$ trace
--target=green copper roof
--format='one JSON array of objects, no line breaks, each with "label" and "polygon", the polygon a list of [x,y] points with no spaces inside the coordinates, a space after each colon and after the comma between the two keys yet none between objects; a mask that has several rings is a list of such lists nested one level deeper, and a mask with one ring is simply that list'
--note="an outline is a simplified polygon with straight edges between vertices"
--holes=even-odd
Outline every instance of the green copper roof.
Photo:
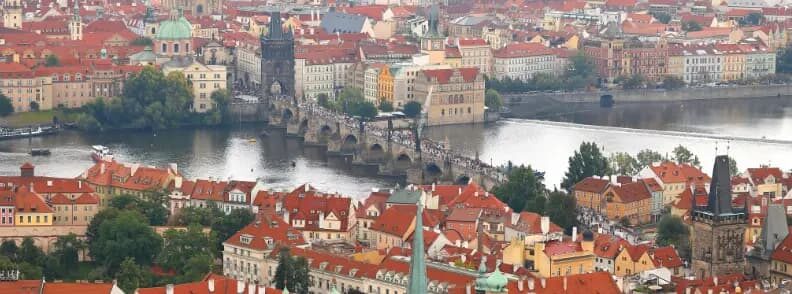
[{"label": "green copper roof", "polygon": [[502,274],[497,265],[495,271],[487,278],[486,283],[489,291],[503,291],[505,288],[508,281],[506,277]]},{"label": "green copper roof", "polygon": [[168,20],[161,22],[155,38],[158,40],[177,40],[190,39],[192,29],[191,25],[188,20],[179,13],[178,17]]},{"label": "green copper roof", "polygon": [[412,254],[410,262],[410,271],[409,284],[407,290],[407,294],[413,294],[426,293],[428,288],[426,268],[424,253],[423,228],[422,219],[422,214],[423,206],[420,202],[417,206],[417,211],[415,221],[415,228],[412,249]]}]

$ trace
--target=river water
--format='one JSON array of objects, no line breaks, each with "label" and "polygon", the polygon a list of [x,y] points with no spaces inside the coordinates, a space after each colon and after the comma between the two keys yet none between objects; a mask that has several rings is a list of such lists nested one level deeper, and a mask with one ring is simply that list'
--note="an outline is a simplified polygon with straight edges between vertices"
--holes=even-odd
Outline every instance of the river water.
[{"label": "river water", "polygon": [[[792,103],[788,98],[722,102],[699,102],[679,104],[642,104],[618,105],[612,109],[601,109],[595,106],[575,108],[537,119],[510,119],[489,125],[465,125],[428,128],[426,134],[434,140],[448,140],[453,147],[471,156],[478,154],[480,160],[501,164],[510,160],[517,164],[528,164],[546,173],[546,184],[550,187],[559,184],[567,167],[567,159],[583,141],[594,141],[603,147],[606,153],[622,151],[633,153],[648,148],[667,154],[678,144],[686,146],[699,156],[706,172],[710,172],[717,145],[719,155],[727,152],[736,159],[741,169],[767,163],[788,170],[792,167]],[[96,144],[110,146],[119,161],[162,166],[174,161],[186,177],[252,179],[262,178],[274,189],[290,189],[307,181],[328,192],[338,192],[358,198],[365,196],[374,187],[389,187],[396,183],[385,179],[353,173],[347,164],[328,161],[323,153],[313,148],[304,148],[300,142],[274,133],[266,138],[256,138],[264,126],[247,125],[226,128],[186,129],[157,132],[115,132],[96,134],[67,131],[52,136],[21,140],[0,141],[0,174],[18,174],[18,166],[27,161],[35,163],[39,175],[75,177],[91,165],[90,146]],[[31,148],[51,148],[53,154],[48,157],[31,157],[25,153]]]}]

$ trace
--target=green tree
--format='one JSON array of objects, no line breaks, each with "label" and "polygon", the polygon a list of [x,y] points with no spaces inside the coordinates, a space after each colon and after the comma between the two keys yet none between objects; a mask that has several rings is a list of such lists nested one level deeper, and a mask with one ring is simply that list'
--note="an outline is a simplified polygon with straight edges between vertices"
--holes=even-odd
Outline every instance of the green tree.
[{"label": "green tree", "polygon": [[175,225],[186,226],[197,224],[203,226],[211,226],[214,221],[214,215],[210,208],[206,207],[189,206],[181,208],[176,216],[175,214]]},{"label": "green tree", "polygon": [[276,269],[274,278],[275,280],[275,288],[282,290],[286,288],[288,280],[292,272],[293,272],[292,263],[290,252],[287,247],[282,247],[279,252],[278,264]]},{"label": "green tree", "polygon": [[304,257],[300,256],[291,260],[292,264],[291,278],[286,283],[290,286],[287,288],[296,293],[309,293],[310,281],[309,270],[310,272],[309,266],[307,261]]},{"label": "green tree", "polygon": [[370,120],[377,116],[378,110],[376,106],[372,103],[368,101],[356,101],[351,103],[350,104],[348,110],[348,115],[356,116],[360,117],[365,120]]},{"label": "green tree", "polygon": [[14,111],[13,105],[10,99],[2,93],[0,93],[0,117],[4,117],[9,115],[13,113]]},{"label": "green tree", "polygon": [[644,88],[646,85],[646,81],[645,77],[639,74],[635,74],[627,77],[623,77],[622,82],[621,80],[622,88],[625,89],[637,89]]},{"label": "green tree", "polygon": [[[226,89],[219,89],[212,92],[210,97],[213,103],[213,107],[212,111],[219,114],[221,119],[220,122],[227,123],[231,120],[227,112],[228,106],[231,100],[231,96],[230,92]],[[218,121],[214,123],[219,123]]]},{"label": "green tree", "polygon": [[[181,230],[169,229],[164,234],[164,245],[157,258],[157,263],[167,269],[172,269],[183,275],[188,268],[186,263],[193,257],[202,255],[209,256],[209,267],[210,267],[214,249],[214,242],[212,236],[204,233],[201,226],[196,225],[190,225],[187,230]],[[205,275],[208,271],[203,273]]]},{"label": "green tree", "polygon": [[86,249],[86,245],[82,240],[78,239],[76,235],[72,233],[65,236],[59,236],[53,246],[53,250],[51,254],[57,261],[64,271],[62,273],[77,267],[79,260],[79,255],[82,250]]},{"label": "green tree", "polygon": [[610,169],[614,174],[619,175],[629,175],[631,176],[637,173],[641,167],[637,159],[633,158],[629,153],[623,152],[617,152],[611,154],[609,158]]},{"label": "green tree", "polygon": [[422,106],[419,102],[413,101],[411,101],[406,103],[403,107],[403,113],[408,117],[414,118],[419,116],[421,112],[422,108]]},{"label": "green tree", "polygon": [[693,166],[700,166],[700,162],[698,157],[685,147],[681,145],[677,145],[672,152],[674,157],[673,158],[677,163],[682,164],[682,163],[689,164]]},{"label": "green tree", "polygon": [[544,196],[545,188],[543,182],[543,177],[538,175],[530,166],[519,166],[512,169],[509,173],[508,181],[505,183],[494,188],[493,192],[496,196],[514,210],[518,212],[525,211],[530,211],[540,213],[544,213]]},{"label": "green tree", "polygon": [[0,245],[0,255],[7,257],[9,260],[13,261],[17,260],[18,251],[19,249],[15,241],[10,239],[5,239]]},{"label": "green tree", "polygon": [[653,15],[652,16],[661,23],[666,24],[667,24],[671,21],[671,17],[672,18],[670,14],[663,12],[655,12],[651,14]]},{"label": "green tree", "polygon": [[61,65],[59,59],[56,55],[52,54],[48,55],[47,55],[45,59],[45,66],[48,67],[54,67],[59,66]]},{"label": "green tree", "polygon": [[103,265],[111,276],[118,270],[120,265],[127,257],[131,257],[141,265],[150,265],[161,250],[162,246],[162,239],[159,235],[155,233],[146,220],[139,212],[133,210],[119,211],[116,217],[103,220],[99,226],[95,237],[89,240],[90,254],[98,264]]},{"label": "green tree", "polygon": [[640,169],[647,166],[651,166],[654,162],[658,162],[663,160],[663,155],[658,152],[648,149],[643,149],[637,153],[636,158],[639,168]]},{"label": "green tree", "polygon": [[328,109],[332,109],[332,108],[329,96],[325,93],[321,93],[317,95],[317,103],[321,106]]},{"label": "green tree", "polygon": [[689,32],[694,31],[700,31],[703,29],[701,24],[700,24],[697,22],[690,20],[692,21],[687,21],[682,23],[682,30]]},{"label": "green tree", "polygon": [[739,174],[740,172],[736,161],[733,157],[729,157],[729,167],[731,176],[735,176]]},{"label": "green tree", "polygon": [[379,110],[383,112],[393,112],[394,110],[393,103],[387,101],[387,100],[381,99],[379,105]]},{"label": "green tree", "polygon": [[662,81],[662,87],[667,90],[675,90],[681,88],[685,86],[685,81],[680,78],[675,76],[669,75],[665,75]]},{"label": "green tree", "polygon": [[135,263],[134,258],[130,257],[126,257],[120,265],[120,268],[118,272],[115,276],[119,287],[126,293],[132,293],[139,288],[144,284],[145,276],[144,270],[137,264]]},{"label": "green tree", "polygon": [[32,238],[26,236],[21,243],[18,253],[18,261],[26,263],[37,266],[41,264],[45,256],[44,252],[40,248],[36,246]]},{"label": "green tree", "polygon": [[792,73],[792,43],[782,49],[778,50],[776,60],[776,69],[778,73]]},{"label": "green tree", "polygon": [[144,194],[143,198],[127,194],[118,195],[112,198],[109,206],[122,210],[126,209],[131,210],[136,210],[146,217],[150,225],[163,225],[167,222],[168,214],[168,210],[165,206],[165,197],[167,197],[162,191],[152,191]]},{"label": "green tree", "polygon": [[568,162],[569,166],[561,185],[561,187],[569,191],[577,183],[585,178],[597,175],[598,176],[603,176],[609,173],[608,162],[607,158],[605,158],[597,144],[593,142],[583,142],[577,151],[569,158]]},{"label": "green tree", "polygon": [[548,216],[552,222],[558,225],[568,231],[573,227],[577,225],[577,220],[576,199],[571,195],[562,191],[556,190],[550,192],[548,198],[544,215]]},{"label": "green tree", "polygon": [[681,218],[673,215],[667,214],[660,219],[657,227],[656,244],[660,246],[667,246],[674,245],[680,255],[684,259],[689,259],[690,250],[689,237],[689,229],[683,222]]},{"label": "green tree", "polygon": [[485,100],[485,104],[488,108],[492,110],[499,111],[500,109],[503,105],[503,100],[500,94],[496,90],[492,89],[488,89],[487,91],[486,89]]},{"label": "green tree", "polygon": [[251,211],[246,209],[232,209],[228,215],[217,214],[217,219],[211,226],[212,231],[216,234],[216,247],[218,251],[222,251],[222,242],[224,242],[238,231],[252,222],[255,217]]},{"label": "green tree", "polygon": [[592,84],[596,77],[595,68],[589,57],[580,52],[576,55],[570,58],[570,63],[565,75],[566,82],[565,85],[568,89],[579,89],[584,88]]},{"label": "green tree", "polygon": [[201,280],[207,274],[212,271],[214,259],[210,254],[206,253],[202,253],[195,255],[191,256],[187,261],[183,270],[182,278],[184,281],[188,281],[192,282]]}]

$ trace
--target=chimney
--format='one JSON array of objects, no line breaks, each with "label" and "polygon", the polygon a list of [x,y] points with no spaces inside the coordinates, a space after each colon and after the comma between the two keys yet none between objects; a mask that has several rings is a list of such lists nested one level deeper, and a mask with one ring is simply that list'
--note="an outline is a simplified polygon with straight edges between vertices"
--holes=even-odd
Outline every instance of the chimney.
[{"label": "chimney", "polygon": [[540,220],[540,226],[542,234],[545,235],[549,232],[549,226],[550,220],[549,222],[549,217],[545,216],[542,216]]},{"label": "chimney", "polygon": [[436,191],[436,184],[437,183],[433,182],[431,187],[431,191],[434,192]]},{"label": "chimney", "polygon": [[713,294],[714,293],[713,288],[712,290],[711,288],[707,290],[707,294]]},{"label": "chimney", "polygon": [[304,191],[307,192],[309,191],[309,185],[306,183],[304,186]]},{"label": "chimney", "polygon": [[173,173],[176,174],[178,173],[178,168],[177,163],[170,163],[169,166]]},{"label": "chimney", "polygon": [[471,283],[467,283],[466,286],[466,294],[473,294],[472,290],[472,286]]},{"label": "chimney", "polygon": [[166,287],[166,294],[174,294],[174,285],[172,284],[167,284]]},{"label": "chimney", "polygon": [[255,284],[251,283],[249,283],[248,286],[248,294],[256,294],[256,292],[257,288]]},{"label": "chimney", "polygon": [[563,276],[563,289],[566,293],[567,287],[568,289],[567,285],[568,281],[567,283],[567,276]]},{"label": "chimney", "polygon": [[716,287],[719,283],[719,281],[717,276],[714,276],[713,279],[713,283]]},{"label": "chimney", "polygon": [[48,187],[52,187],[53,185],[53,181],[51,180],[49,180],[46,182],[47,186]]},{"label": "chimney", "polygon": [[518,279],[518,285],[517,283],[518,289],[521,292],[525,291],[524,290],[524,286],[525,282],[524,277],[520,277],[519,281]]},{"label": "chimney", "polygon": [[527,280],[527,284],[529,292],[530,291],[534,291],[535,283],[535,281],[533,277],[529,277]]},{"label": "chimney", "polygon": [[259,285],[258,288],[258,293],[256,294],[265,294],[266,290],[266,287],[262,285]]},{"label": "chimney", "polygon": [[685,294],[692,294],[692,290],[691,287],[686,287],[685,290]]},{"label": "chimney", "polygon": [[474,195],[477,199],[479,197],[479,193],[477,190],[475,193],[474,191]]},{"label": "chimney", "polygon": [[540,282],[541,286],[543,289],[546,288],[546,280],[543,276],[541,279],[540,277]]},{"label": "chimney", "polygon": [[208,289],[209,293],[213,293],[215,290],[215,282],[213,278],[211,278],[207,280],[208,285]]},{"label": "chimney", "polygon": [[458,195],[461,195],[462,189],[460,186],[458,189]]},{"label": "chimney", "polygon": [[576,242],[577,240],[577,227],[575,226],[573,226],[572,233],[572,242]]},{"label": "chimney", "polygon": [[244,292],[245,285],[244,281],[238,280],[237,281],[237,294],[243,294]]},{"label": "chimney", "polygon": [[77,184],[78,182],[78,189],[82,189],[82,180],[78,180]]},{"label": "chimney", "polygon": [[104,161],[100,161],[100,174],[104,174],[105,172],[105,165]]}]

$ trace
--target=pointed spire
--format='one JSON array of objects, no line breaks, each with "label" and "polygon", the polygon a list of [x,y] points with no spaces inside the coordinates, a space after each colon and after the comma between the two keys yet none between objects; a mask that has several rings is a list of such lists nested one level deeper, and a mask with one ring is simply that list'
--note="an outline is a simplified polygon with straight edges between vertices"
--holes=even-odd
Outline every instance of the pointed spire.
[{"label": "pointed spire", "polygon": [[729,166],[729,158],[725,155],[720,155],[715,158],[715,163],[713,169],[712,177],[708,199],[708,211],[716,216],[733,212],[731,204],[731,186]]},{"label": "pointed spire", "polygon": [[415,221],[415,227],[412,247],[412,251],[409,284],[407,290],[408,294],[426,293],[428,287],[424,251],[423,228],[422,216],[423,214],[423,204],[419,202],[417,206],[417,211]]},{"label": "pointed spire", "polygon": [[77,22],[81,21],[81,19],[79,9],[79,3],[78,1],[74,1],[73,13],[72,18],[73,21]]},{"label": "pointed spire", "polygon": [[440,37],[439,28],[439,9],[436,3],[431,5],[428,17],[428,27],[427,36],[432,37]]},{"label": "pointed spire", "polygon": [[269,30],[267,38],[271,40],[279,40],[283,39],[283,32],[281,20],[280,15],[280,11],[271,11],[270,20],[268,30]]}]

